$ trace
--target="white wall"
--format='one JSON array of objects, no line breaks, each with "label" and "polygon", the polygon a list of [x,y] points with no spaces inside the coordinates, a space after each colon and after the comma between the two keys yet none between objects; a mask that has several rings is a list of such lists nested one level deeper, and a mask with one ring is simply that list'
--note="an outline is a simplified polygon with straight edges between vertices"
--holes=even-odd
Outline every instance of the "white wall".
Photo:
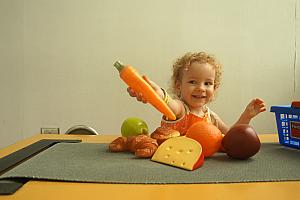
[{"label": "white wall", "polygon": [[[221,87],[215,101],[211,106],[227,123],[232,125],[252,97],[262,97],[269,106],[289,103],[294,99],[300,99],[299,84],[299,61],[294,68],[295,38],[298,42],[297,53],[299,58],[299,37],[295,37],[299,32],[299,12],[295,19],[295,4],[299,8],[300,0],[281,0],[247,1],[231,0],[227,1],[171,0],[160,1],[120,0],[47,0],[1,0],[0,5],[1,21],[0,54],[6,58],[0,60],[1,72],[1,135],[0,148],[22,138],[39,133],[41,127],[59,127],[63,133],[70,127],[77,124],[85,124],[93,127],[103,134],[120,134],[120,125],[125,118],[132,116],[143,118],[148,124],[151,131],[159,125],[161,115],[151,107],[137,102],[128,96],[125,84],[119,79],[117,71],[112,66],[113,62],[118,59],[134,66],[141,74],[146,74],[163,87],[167,87],[171,72],[171,66],[175,59],[188,51],[207,51],[216,55],[225,68]],[[259,133],[276,133],[274,114],[267,111],[255,119],[252,124]]]},{"label": "white wall", "polygon": [[24,67],[23,62],[23,1],[19,0],[20,1],[1,0],[0,3],[0,148],[13,143],[23,138],[24,133],[23,128],[23,110],[24,108],[22,98],[23,100],[23,93],[24,75],[23,71]]}]

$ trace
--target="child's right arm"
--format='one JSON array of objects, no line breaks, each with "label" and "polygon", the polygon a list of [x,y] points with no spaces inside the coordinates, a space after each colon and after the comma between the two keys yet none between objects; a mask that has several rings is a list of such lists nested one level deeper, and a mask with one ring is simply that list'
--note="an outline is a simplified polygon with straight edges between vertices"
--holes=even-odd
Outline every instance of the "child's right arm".
[{"label": "child's right arm", "polygon": [[[241,115],[237,122],[231,126],[233,126],[239,124],[249,124],[252,118],[253,118],[260,113],[265,111],[266,110],[266,106],[264,101],[262,99],[256,98],[252,100],[251,101],[248,105],[247,105],[245,110],[244,111]],[[217,123],[217,127],[220,129],[223,134],[226,134],[231,127],[228,127],[217,114],[211,111]]]},{"label": "child's right arm", "polygon": [[[176,116],[177,119],[182,117],[185,113],[185,111],[183,103],[179,100],[169,97],[168,104],[168,105]],[[151,86],[159,96],[163,99],[165,94],[164,93],[160,86],[155,83],[145,76],[143,76],[143,77]],[[139,93],[135,92],[132,88],[128,87],[127,90],[128,92],[131,97],[136,97],[137,100],[144,103],[148,103],[141,93]]]}]

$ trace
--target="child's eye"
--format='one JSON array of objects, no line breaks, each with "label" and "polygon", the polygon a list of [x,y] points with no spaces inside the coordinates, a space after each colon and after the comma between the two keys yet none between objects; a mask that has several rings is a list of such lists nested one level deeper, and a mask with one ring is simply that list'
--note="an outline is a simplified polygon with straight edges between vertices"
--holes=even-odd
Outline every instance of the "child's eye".
[{"label": "child's eye", "polygon": [[197,84],[198,83],[194,80],[191,80],[187,83],[193,84]]},{"label": "child's eye", "polygon": [[205,85],[209,86],[213,85],[213,82],[205,82]]}]

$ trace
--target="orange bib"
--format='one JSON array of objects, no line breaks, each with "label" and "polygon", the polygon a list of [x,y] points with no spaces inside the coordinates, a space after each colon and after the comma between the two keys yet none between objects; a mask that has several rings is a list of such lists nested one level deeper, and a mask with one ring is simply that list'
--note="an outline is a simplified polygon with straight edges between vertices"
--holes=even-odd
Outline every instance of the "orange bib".
[{"label": "orange bib", "polygon": [[211,123],[210,113],[208,109],[207,108],[207,112],[201,117],[187,111],[187,114],[183,117],[182,118],[175,121],[168,121],[164,119],[162,119],[161,124],[162,127],[168,127],[173,129],[179,131],[181,135],[185,135],[189,127],[195,123],[200,121],[204,120],[210,123]]}]

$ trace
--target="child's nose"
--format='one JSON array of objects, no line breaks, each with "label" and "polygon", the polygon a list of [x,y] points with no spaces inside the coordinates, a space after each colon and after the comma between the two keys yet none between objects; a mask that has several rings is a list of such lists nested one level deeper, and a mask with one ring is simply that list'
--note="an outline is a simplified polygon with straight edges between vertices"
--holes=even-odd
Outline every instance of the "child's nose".
[{"label": "child's nose", "polygon": [[205,85],[203,84],[199,84],[198,87],[199,90],[201,91],[205,91]]}]

